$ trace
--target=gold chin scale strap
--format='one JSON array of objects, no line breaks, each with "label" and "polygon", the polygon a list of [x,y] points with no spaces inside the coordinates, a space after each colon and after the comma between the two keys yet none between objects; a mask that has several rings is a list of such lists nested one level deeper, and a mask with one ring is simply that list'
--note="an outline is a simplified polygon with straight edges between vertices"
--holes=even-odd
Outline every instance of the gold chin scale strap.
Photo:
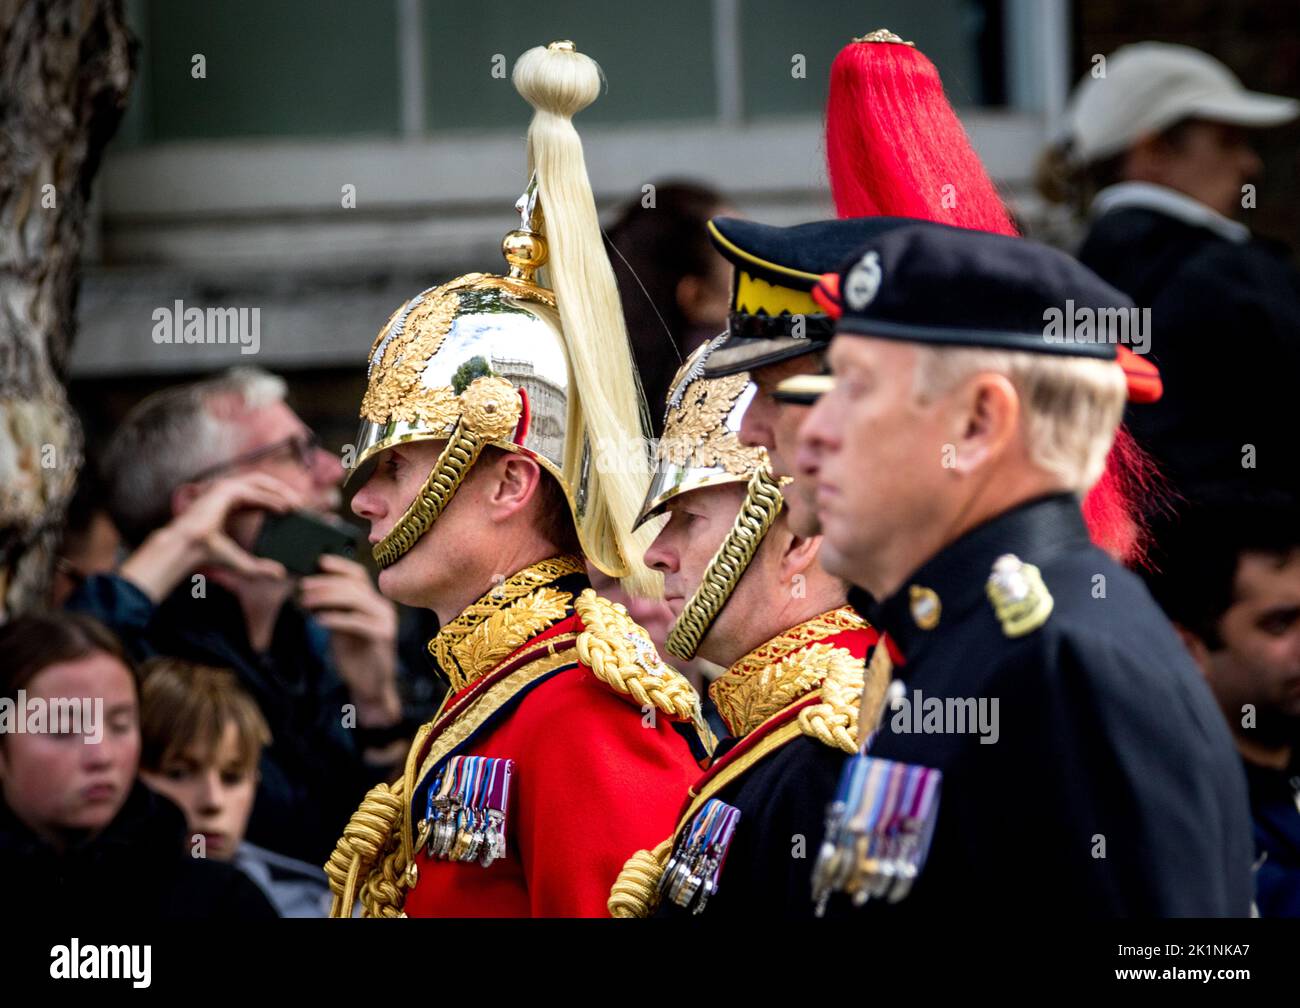
[{"label": "gold chin scale strap", "polygon": [[670,630],[665,648],[682,661],[692,659],[701,640],[735,588],[783,505],[779,482],[765,465],[755,470],[748,483],[745,500],[734,524],[707,567],[699,586]]},{"label": "gold chin scale strap", "polygon": [[464,417],[458,420],[425,483],[405,512],[389,532],[373,549],[374,560],[382,569],[397,562],[435,522],[447,505],[488,441],[467,430]]}]

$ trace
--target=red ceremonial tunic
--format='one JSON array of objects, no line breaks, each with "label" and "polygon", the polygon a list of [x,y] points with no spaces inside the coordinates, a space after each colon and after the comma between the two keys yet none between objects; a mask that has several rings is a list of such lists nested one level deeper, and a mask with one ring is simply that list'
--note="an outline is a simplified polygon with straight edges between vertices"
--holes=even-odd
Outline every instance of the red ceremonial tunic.
[{"label": "red ceremonial tunic", "polygon": [[[426,847],[417,852],[418,881],[407,893],[403,911],[410,917],[604,917],[611,885],[630,850],[655,844],[674,828],[682,793],[701,772],[688,743],[663,712],[655,710],[652,725],[637,701],[605,684],[569,650],[572,663],[518,695],[453,754],[513,759],[515,765],[507,804],[506,855],[485,868],[478,864],[430,858]],[[454,730],[457,708],[515,663],[531,650],[546,655],[540,641],[585,630],[577,615],[570,615],[523,645],[491,672],[453,695],[425,747],[443,732]],[[425,819],[428,788],[438,771],[429,766],[417,782],[411,809],[414,825]]]}]

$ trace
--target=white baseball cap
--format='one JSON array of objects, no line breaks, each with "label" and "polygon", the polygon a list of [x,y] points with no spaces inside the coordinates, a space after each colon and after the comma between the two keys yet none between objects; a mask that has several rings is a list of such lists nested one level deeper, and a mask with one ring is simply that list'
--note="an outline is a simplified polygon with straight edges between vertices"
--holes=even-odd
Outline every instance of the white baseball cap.
[{"label": "white baseball cap", "polygon": [[1246,90],[1232,72],[1218,60],[1192,47],[1147,41],[1121,47],[1105,59],[1105,63],[1089,73],[1077,87],[1066,110],[1065,135],[1073,142],[1072,157],[1084,163],[1119,153],[1142,136],[1157,133],[1183,119],[1194,118],[1246,127],[1278,126],[1300,115],[1300,100]]}]

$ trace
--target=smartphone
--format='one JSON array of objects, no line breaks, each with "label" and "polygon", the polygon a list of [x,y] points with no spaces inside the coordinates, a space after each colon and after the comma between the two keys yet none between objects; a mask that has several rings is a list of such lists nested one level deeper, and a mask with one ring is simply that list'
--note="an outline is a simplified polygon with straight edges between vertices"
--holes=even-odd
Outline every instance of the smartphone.
[{"label": "smartphone", "polygon": [[307,511],[291,511],[283,513],[270,512],[266,514],[263,526],[253,549],[255,555],[280,562],[292,574],[301,576],[318,573],[320,555],[330,553],[351,558],[355,556],[356,532],[343,522],[336,522]]}]

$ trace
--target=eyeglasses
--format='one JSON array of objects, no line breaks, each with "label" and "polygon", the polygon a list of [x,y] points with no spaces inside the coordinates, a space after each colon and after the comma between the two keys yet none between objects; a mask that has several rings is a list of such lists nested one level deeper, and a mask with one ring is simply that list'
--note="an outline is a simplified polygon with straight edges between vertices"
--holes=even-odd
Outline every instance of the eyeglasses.
[{"label": "eyeglasses", "polygon": [[286,452],[291,452],[293,460],[304,469],[310,471],[316,460],[316,453],[321,450],[321,443],[314,431],[293,436],[236,457],[227,461],[204,469],[190,477],[186,482],[199,482],[233,469],[258,462]]}]

